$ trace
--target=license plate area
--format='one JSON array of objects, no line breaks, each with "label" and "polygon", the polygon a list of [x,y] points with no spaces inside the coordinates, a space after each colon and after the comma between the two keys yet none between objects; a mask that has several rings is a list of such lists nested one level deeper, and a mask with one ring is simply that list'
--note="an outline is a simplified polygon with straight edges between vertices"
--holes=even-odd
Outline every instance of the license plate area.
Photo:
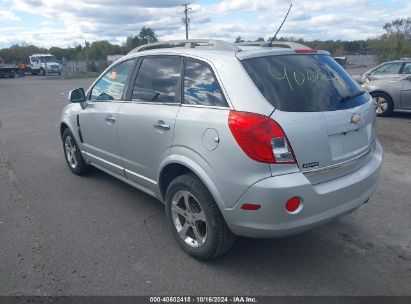
[{"label": "license plate area", "polygon": [[354,156],[361,153],[368,148],[371,142],[371,124],[369,124],[360,128],[336,134],[330,135],[329,138],[331,155],[333,162],[338,161],[343,161],[343,160]]}]

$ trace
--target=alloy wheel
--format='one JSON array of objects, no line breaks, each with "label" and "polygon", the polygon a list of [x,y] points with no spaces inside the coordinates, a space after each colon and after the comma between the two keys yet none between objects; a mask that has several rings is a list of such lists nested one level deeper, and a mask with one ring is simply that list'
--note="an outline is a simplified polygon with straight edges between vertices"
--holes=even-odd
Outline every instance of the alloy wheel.
[{"label": "alloy wheel", "polygon": [[187,191],[177,191],[172,198],[171,211],[172,219],[175,227],[178,233],[185,243],[192,247],[197,248],[202,246],[206,242],[207,236],[207,220],[204,211],[196,198],[192,194]]},{"label": "alloy wheel", "polygon": [[76,153],[75,155],[76,149],[76,147],[73,138],[70,136],[66,136],[65,142],[65,146],[66,156],[68,162],[71,168],[76,168],[78,163],[77,160]]},{"label": "alloy wheel", "polygon": [[381,114],[385,112],[387,110],[388,106],[388,102],[384,97],[376,96],[378,97],[373,97],[373,101],[376,111],[377,114]]}]

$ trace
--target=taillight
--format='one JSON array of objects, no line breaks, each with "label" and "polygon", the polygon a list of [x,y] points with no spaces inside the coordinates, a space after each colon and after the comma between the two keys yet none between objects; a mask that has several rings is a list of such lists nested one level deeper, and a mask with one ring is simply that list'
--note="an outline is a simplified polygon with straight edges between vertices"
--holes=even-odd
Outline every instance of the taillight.
[{"label": "taillight", "polygon": [[252,159],[259,162],[270,163],[274,164],[277,163],[286,164],[295,163],[295,159],[290,145],[282,128],[272,119],[266,116],[254,113],[230,111],[228,122],[229,127],[235,139],[243,151]]}]

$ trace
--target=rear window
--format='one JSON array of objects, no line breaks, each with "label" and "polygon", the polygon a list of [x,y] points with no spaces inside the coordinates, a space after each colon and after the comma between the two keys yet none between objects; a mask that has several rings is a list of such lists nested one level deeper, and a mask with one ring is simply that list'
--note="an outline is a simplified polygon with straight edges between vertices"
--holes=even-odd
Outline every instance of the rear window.
[{"label": "rear window", "polygon": [[[344,70],[343,68],[328,55],[296,55],[278,55],[261,57],[243,60],[242,64],[255,84],[267,100],[276,108],[283,111],[294,112],[304,112],[331,111],[345,109],[355,107],[368,101],[368,93],[361,94],[363,90]],[[348,96],[354,96],[352,99]]]}]

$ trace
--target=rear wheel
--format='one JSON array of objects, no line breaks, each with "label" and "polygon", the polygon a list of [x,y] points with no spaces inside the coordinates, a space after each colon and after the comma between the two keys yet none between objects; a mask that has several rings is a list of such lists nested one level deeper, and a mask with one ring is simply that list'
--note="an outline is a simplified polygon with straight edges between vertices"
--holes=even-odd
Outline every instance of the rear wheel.
[{"label": "rear wheel", "polygon": [[82,156],[81,152],[72,134],[67,127],[64,131],[62,136],[65,159],[69,168],[74,174],[81,175],[85,174],[89,171],[90,167],[85,161]]},{"label": "rear wheel", "polygon": [[394,106],[392,99],[388,94],[381,92],[374,92],[376,93],[371,93],[377,116],[381,116],[381,117],[390,115],[393,112]]},{"label": "rear wheel", "polygon": [[212,196],[202,182],[194,174],[187,174],[178,177],[171,182],[167,190],[166,199],[166,215],[174,237],[182,248],[189,254],[198,259],[205,260],[216,258],[231,248],[235,238],[225,222]]}]

